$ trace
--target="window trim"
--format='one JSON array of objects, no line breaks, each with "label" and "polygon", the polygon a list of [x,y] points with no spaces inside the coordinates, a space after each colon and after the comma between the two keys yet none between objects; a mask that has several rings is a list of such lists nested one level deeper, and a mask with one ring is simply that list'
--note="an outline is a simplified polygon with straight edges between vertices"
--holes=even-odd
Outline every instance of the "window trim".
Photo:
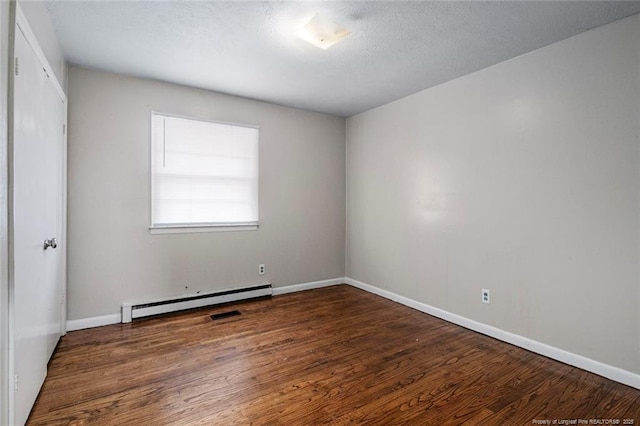
[{"label": "window trim", "polygon": [[[258,125],[225,121],[202,118],[198,116],[190,116],[172,113],[168,113],[158,110],[150,110],[149,123],[150,136],[149,139],[149,174],[150,178],[149,187],[149,230],[151,234],[175,234],[194,233],[217,232],[240,231],[248,231],[257,230],[260,225],[260,221],[224,223],[188,223],[154,224],[153,219],[154,169],[153,171],[154,131],[153,121],[155,115],[161,115],[167,117],[197,121],[209,123],[242,127],[254,129],[260,131],[260,126]],[[260,168],[259,154],[260,148],[260,133],[258,133],[258,198],[257,202],[258,206],[258,216],[259,218]]]},{"label": "window trim", "polygon": [[218,232],[241,231],[251,231],[259,229],[259,223],[253,222],[254,223],[240,224],[227,224],[184,226],[185,225],[176,226],[172,225],[168,226],[150,226],[149,229],[151,234],[178,234],[197,233]]}]

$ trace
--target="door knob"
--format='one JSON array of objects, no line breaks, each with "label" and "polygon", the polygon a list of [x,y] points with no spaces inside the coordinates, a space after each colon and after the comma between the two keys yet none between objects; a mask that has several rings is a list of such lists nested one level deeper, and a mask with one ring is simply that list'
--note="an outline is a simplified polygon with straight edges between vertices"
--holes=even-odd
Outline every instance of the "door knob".
[{"label": "door knob", "polygon": [[54,249],[57,247],[57,243],[56,238],[53,238],[49,239],[45,239],[44,242],[44,250],[45,250],[50,247]]}]

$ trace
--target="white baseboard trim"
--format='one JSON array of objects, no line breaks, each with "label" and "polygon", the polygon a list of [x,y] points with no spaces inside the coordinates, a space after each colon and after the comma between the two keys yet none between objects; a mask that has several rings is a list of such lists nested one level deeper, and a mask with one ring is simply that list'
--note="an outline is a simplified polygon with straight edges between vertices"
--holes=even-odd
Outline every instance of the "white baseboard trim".
[{"label": "white baseboard trim", "polygon": [[[394,293],[350,278],[340,278],[298,284],[273,288],[273,296],[346,283],[352,286],[388,299],[455,324],[562,362],[588,371],[640,390],[640,375],[597,361],[488,325],[467,318]],[[101,326],[121,323],[121,313],[112,314],[66,321],[67,331],[72,331]]]},{"label": "white baseboard trim", "polygon": [[107,325],[116,324],[121,322],[121,313],[115,313],[117,314],[112,314],[73,320],[68,320],[66,323],[66,331],[74,331],[89,328],[97,327]]},{"label": "white baseboard trim", "polygon": [[[66,323],[66,331],[73,331],[101,326],[121,323],[122,317],[121,313],[112,314],[73,320],[68,320]],[[274,287],[272,294],[274,295],[278,295],[301,291],[345,283],[345,278],[343,277],[332,279],[298,284],[281,287]]]},{"label": "white baseboard trim", "polygon": [[317,281],[298,284],[280,287],[273,287],[273,295],[279,295],[307,290],[324,287],[341,284],[343,284],[346,282],[344,277],[339,277],[341,278],[336,278],[327,280]]},{"label": "white baseboard trim", "polygon": [[522,336],[454,314],[449,312],[379,288],[347,277],[343,281],[352,286],[383,297],[420,311],[483,334],[559,361],[585,370],[640,390],[640,375],[623,369],[599,362]]}]

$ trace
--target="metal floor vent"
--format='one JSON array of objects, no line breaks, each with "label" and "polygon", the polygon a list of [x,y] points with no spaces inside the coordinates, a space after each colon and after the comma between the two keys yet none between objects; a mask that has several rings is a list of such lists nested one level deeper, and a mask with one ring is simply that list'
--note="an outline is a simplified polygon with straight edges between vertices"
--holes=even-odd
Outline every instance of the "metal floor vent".
[{"label": "metal floor vent", "polygon": [[225,318],[241,315],[240,311],[236,310],[232,310],[234,311],[223,312],[223,313],[214,314],[210,316],[212,320],[224,319]]}]

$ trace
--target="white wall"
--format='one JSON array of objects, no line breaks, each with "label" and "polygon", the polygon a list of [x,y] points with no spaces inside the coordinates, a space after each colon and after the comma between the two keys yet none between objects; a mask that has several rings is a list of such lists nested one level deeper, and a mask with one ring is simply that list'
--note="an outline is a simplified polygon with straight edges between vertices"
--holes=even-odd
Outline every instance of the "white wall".
[{"label": "white wall", "polygon": [[[172,296],[227,288],[270,281],[275,287],[340,277],[344,277],[345,177],[345,119],[176,85],[69,67],[69,123],[68,146],[69,193],[68,218],[68,316],[71,320],[118,313],[122,301]],[[260,125],[260,227],[258,231],[165,235],[151,235],[148,229],[150,218],[150,114],[153,110],[200,118]],[[266,276],[257,274],[258,263],[266,263]]]},{"label": "white wall", "polygon": [[[347,119],[347,276],[485,324],[636,373],[640,373],[640,197],[640,15],[636,15]],[[481,304],[481,288],[491,289],[492,304]]]},{"label": "white wall", "polygon": [[58,81],[65,92],[67,87],[67,65],[61,48],[58,43],[53,24],[46,6],[46,2],[40,1],[25,1],[19,0],[18,3],[28,21],[31,28],[38,41],[39,44],[55,74]]}]

